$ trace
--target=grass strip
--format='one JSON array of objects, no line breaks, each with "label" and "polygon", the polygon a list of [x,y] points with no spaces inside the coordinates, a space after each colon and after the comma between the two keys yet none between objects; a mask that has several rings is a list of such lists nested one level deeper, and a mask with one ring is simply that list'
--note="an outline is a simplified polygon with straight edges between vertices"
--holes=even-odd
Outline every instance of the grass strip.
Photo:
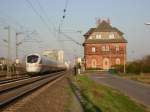
[{"label": "grass strip", "polygon": [[124,95],[118,91],[106,86],[98,84],[92,80],[90,79],[86,76],[78,76],[77,79],[77,83],[79,86],[81,90],[81,94],[84,100],[85,100],[85,104],[84,106],[85,112],[150,112],[147,108],[142,105],[139,104],[133,101],[127,96]]}]

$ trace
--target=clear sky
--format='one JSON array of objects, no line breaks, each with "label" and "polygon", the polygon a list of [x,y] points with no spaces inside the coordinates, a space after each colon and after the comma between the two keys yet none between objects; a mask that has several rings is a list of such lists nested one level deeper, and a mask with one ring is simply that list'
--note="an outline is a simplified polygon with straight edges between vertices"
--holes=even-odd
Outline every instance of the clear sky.
[{"label": "clear sky", "polygon": [[[24,32],[24,34],[20,35],[20,40],[26,37],[28,41],[30,40],[31,42],[24,42],[19,48],[19,53],[21,58],[26,54],[30,52],[40,52],[46,49],[54,49],[52,48],[64,49],[67,56],[66,58],[72,59],[76,56],[83,56],[83,47],[76,44],[72,42],[67,40],[64,36],[56,34],[56,30],[57,30],[63,15],[63,8],[64,10],[66,0],[0,0],[0,56],[7,56],[6,47],[6,43],[3,42],[2,39],[7,39],[7,31],[2,28],[5,26],[10,25],[11,27],[12,52],[12,56],[15,57],[15,47],[14,49],[15,43],[15,32]],[[109,18],[111,20],[111,24],[119,29],[124,32],[124,36],[128,41],[128,51],[127,49],[128,56],[128,60],[140,58],[145,55],[150,54],[150,26],[143,25],[146,22],[150,22],[150,0],[68,0],[67,10],[66,12],[66,16],[60,29],[77,41],[83,43],[84,38],[82,35],[90,29],[88,28],[95,27],[96,19],[97,18],[105,19]],[[57,41],[61,39],[66,41],[61,42],[61,44]],[[28,1],[33,5],[34,9],[32,9]],[[76,32],[80,30],[83,32]],[[36,33],[30,33],[34,31]]]}]

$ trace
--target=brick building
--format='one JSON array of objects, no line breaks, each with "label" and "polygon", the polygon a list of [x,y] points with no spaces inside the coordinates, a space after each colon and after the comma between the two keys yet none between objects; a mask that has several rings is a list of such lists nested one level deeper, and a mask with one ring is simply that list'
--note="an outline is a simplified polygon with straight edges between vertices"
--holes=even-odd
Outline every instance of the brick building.
[{"label": "brick building", "polygon": [[123,33],[121,31],[114,27],[112,27],[109,20],[102,20],[104,21],[99,21],[97,27],[95,28],[91,28],[88,32],[84,34],[85,40],[83,44],[84,48],[84,55],[85,65],[85,69],[92,69],[90,68],[102,69],[107,70],[112,68],[116,65],[125,64],[126,62],[126,46],[127,40],[123,37]]}]

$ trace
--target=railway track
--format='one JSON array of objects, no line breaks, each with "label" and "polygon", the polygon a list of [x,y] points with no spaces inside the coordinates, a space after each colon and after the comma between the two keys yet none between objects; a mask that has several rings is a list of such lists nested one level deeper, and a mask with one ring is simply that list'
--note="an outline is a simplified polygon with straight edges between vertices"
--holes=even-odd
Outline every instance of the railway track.
[{"label": "railway track", "polygon": [[30,78],[31,77],[27,75],[25,76],[15,77],[7,79],[8,78],[2,79],[0,81],[0,85],[3,84],[12,82],[20,80],[22,80]]},{"label": "railway track", "polygon": [[32,91],[52,81],[57,79],[58,78],[62,76],[67,72],[64,71],[62,72],[57,73],[53,73],[46,75],[40,76],[28,78],[29,79],[24,79],[12,82],[6,83],[0,85],[0,107],[2,107],[6,105],[16,99],[19,99],[19,97],[23,96],[23,95]]}]

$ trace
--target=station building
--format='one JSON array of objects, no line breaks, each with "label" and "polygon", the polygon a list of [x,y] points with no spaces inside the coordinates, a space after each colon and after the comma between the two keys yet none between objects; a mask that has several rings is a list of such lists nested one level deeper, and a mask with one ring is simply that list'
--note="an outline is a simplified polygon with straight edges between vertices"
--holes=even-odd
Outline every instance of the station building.
[{"label": "station building", "polygon": [[121,65],[119,64],[125,65],[126,61],[126,47],[127,41],[124,37],[122,32],[118,29],[117,28],[112,26],[110,23],[109,19],[107,20],[98,20],[97,25],[95,28],[90,28],[89,31],[84,34],[85,40],[83,44],[84,50],[84,57],[85,69],[100,69],[107,70],[112,69],[117,65]]}]

